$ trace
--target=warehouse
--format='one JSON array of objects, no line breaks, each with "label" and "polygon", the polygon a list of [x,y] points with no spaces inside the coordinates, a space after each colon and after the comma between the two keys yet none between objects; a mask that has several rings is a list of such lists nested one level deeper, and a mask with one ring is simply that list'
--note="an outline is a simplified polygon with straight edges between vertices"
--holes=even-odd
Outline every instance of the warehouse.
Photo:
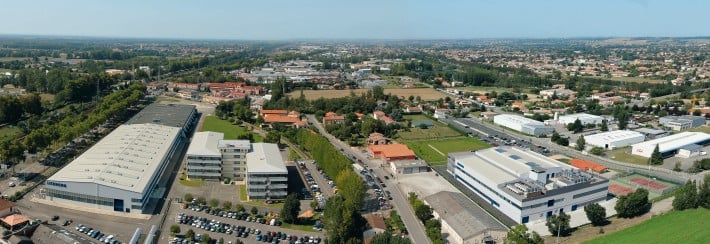
[{"label": "warehouse", "polygon": [[578,119],[580,120],[580,121],[583,125],[594,124],[594,125],[603,123],[603,118],[600,116],[593,115],[584,113],[576,113],[578,114],[563,115],[558,117],[558,122],[565,125],[572,124]]},{"label": "warehouse", "polygon": [[659,118],[659,124],[669,128],[674,131],[678,131],[685,130],[692,128],[698,127],[705,124],[706,117],[698,116],[684,115],[682,116],[667,116]]},{"label": "warehouse", "polygon": [[411,174],[423,172],[428,172],[430,169],[426,162],[418,159],[412,160],[398,160],[390,162],[390,168],[392,172],[396,175],[407,174]]},{"label": "warehouse", "polygon": [[524,133],[531,135],[537,136],[549,134],[553,133],[554,129],[551,127],[545,126],[542,122],[523,117],[523,116],[507,114],[501,114],[493,118],[495,124],[502,126]]},{"label": "warehouse", "polygon": [[48,200],[119,212],[141,212],[147,204],[160,178],[183,138],[181,128],[154,124],[133,124],[120,126],[47,180],[41,194]]},{"label": "warehouse", "polygon": [[506,226],[496,220],[477,205],[461,193],[446,191],[442,191],[426,197],[422,200],[431,207],[433,211],[433,216],[441,221],[441,232],[449,234],[445,236],[449,243],[503,243],[508,231]]},{"label": "warehouse", "polygon": [[183,136],[187,136],[194,128],[194,126],[199,119],[199,115],[195,105],[173,104],[162,104],[154,103],[147,106],[135,115],[124,124],[130,125],[131,124],[154,124],[175,127],[182,128]]},{"label": "warehouse", "polygon": [[701,145],[707,145],[710,141],[710,135],[702,132],[684,132],[676,134],[652,140],[632,145],[632,154],[649,158],[658,144],[660,153],[665,157],[670,157],[676,154],[678,150],[694,144]]},{"label": "warehouse", "polygon": [[451,173],[456,180],[460,182],[491,205],[518,223],[527,223],[531,221],[541,220],[561,212],[568,212],[583,208],[585,205],[606,200],[608,189],[608,180],[598,176],[591,174],[531,151],[508,146],[491,148],[465,153],[450,153],[447,168],[453,169]]},{"label": "warehouse", "polygon": [[643,142],[645,138],[643,134],[635,131],[623,130],[618,130],[614,131],[610,131],[602,133],[590,135],[584,137],[586,144],[591,146],[605,148],[603,149],[612,150],[618,148],[624,147],[638,143]]}]

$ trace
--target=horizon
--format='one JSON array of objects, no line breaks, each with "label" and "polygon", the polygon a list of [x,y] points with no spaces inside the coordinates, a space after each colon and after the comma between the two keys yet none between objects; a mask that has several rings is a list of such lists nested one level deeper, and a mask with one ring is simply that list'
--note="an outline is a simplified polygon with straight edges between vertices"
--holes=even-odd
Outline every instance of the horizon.
[{"label": "horizon", "polygon": [[[212,1],[207,4],[191,1],[176,3],[165,0],[143,2],[134,0],[120,1],[105,1],[77,0],[72,4],[58,3],[47,0],[28,2],[9,2],[4,5],[5,10],[0,19],[2,23],[13,23],[0,30],[2,35],[80,37],[140,39],[276,41],[311,40],[461,40],[484,39],[575,39],[598,38],[677,38],[710,36],[703,10],[710,9],[710,2],[697,0],[677,1],[642,0],[600,0],[593,3],[556,0],[537,2],[518,0],[492,1],[488,0],[431,2],[425,1],[384,1],[365,0],[355,4],[320,0],[300,2],[284,1],[250,2]],[[30,19],[26,13],[33,13]]]}]

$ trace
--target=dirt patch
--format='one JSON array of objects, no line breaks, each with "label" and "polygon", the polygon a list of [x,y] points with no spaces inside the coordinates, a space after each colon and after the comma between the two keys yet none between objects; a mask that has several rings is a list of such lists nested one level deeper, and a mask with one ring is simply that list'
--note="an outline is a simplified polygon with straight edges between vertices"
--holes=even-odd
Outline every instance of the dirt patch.
[{"label": "dirt patch", "polygon": [[[430,88],[412,88],[410,89],[398,88],[392,89],[385,89],[383,93],[395,95],[407,98],[410,96],[419,97],[423,100],[429,101],[447,97],[442,93]],[[322,97],[326,99],[335,98],[340,98],[349,96],[353,93],[356,95],[360,95],[370,90],[371,89],[353,89],[351,90],[304,90],[303,93],[307,100],[316,100]],[[295,91],[288,94],[288,96],[295,97],[299,97],[301,92],[302,91]]]}]

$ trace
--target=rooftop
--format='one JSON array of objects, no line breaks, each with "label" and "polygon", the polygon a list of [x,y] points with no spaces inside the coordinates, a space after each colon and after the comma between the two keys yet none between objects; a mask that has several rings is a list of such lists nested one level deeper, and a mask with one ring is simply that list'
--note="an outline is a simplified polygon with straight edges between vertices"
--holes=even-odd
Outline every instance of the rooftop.
[{"label": "rooftop", "polygon": [[300,121],[300,119],[296,117],[291,117],[286,115],[278,114],[265,114],[264,117],[264,122],[267,123],[295,123]]},{"label": "rooftop", "polygon": [[148,123],[182,128],[186,125],[194,112],[195,112],[196,105],[172,104],[162,104],[154,103],[147,106],[124,124],[130,125],[131,124],[144,124]]},{"label": "rooftop", "polygon": [[428,166],[428,164],[423,160],[397,160],[390,163],[394,164],[397,167],[421,167]]},{"label": "rooftop", "polygon": [[655,147],[656,144],[658,144],[660,152],[666,152],[681,148],[687,145],[700,143],[705,141],[710,140],[710,135],[702,132],[682,132],[679,133],[656,139],[639,143],[632,146],[635,147],[643,147],[648,148]]},{"label": "rooftop", "polygon": [[437,212],[441,219],[447,222],[464,240],[474,236],[478,235],[482,232],[492,230],[498,230],[507,231],[507,227],[501,224],[461,193],[442,191],[424,198],[424,200]]},{"label": "rooftop", "polygon": [[215,146],[218,142],[224,138],[224,133],[205,131],[207,132],[199,132],[195,133],[190,144],[186,154],[189,155],[219,156],[221,156],[220,152]]},{"label": "rooftop", "polygon": [[416,157],[416,154],[404,144],[388,144],[386,145],[370,145],[369,148],[373,153],[380,153],[386,157],[405,157],[412,156]]},{"label": "rooftop", "polygon": [[251,144],[249,140],[219,140],[217,144],[218,149],[219,148],[242,148],[249,149]]},{"label": "rooftop", "polygon": [[581,119],[579,120],[586,119],[596,119],[601,118],[600,116],[584,113],[575,113],[577,114],[573,114],[558,116],[561,118],[559,119],[568,118]]},{"label": "rooftop", "polygon": [[506,120],[514,122],[514,123],[527,125],[534,126],[542,126],[546,127],[543,122],[542,122],[524,117],[519,115],[507,114],[501,114],[499,115],[498,115],[494,118],[496,121],[501,120]]},{"label": "rooftop", "polygon": [[481,174],[488,177],[479,180],[484,181],[489,185],[497,185],[521,178],[527,178],[530,171],[545,171],[552,168],[572,169],[572,167],[539,154],[529,151],[513,147],[504,146],[479,150],[472,153],[464,154],[457,158],[466,168],[473,168]]},{"label": "rooftop", "polygon": [[120,126],[48,179],[50,181],[93,183],[128,191],[140,193],[145,193],[147,186],[166,155],[179,135],[182,128],[152,124],[133,124]]},{"label": "rooftop", "polygon": [[279,149],[276,144],[266,143],[253,143],[251,152],[247,153],[247,173],[287,173],[287,170]]},{"label": "rooftop", "polygon": [[591,135],[585,136],[586,141],[587,140],[592,140],[613,141],[617,141],[625,139],[632,137],[641,137],[645,136],[642,133],[634,131],[626,130],[617,130],[615,131],[610,131]]}]

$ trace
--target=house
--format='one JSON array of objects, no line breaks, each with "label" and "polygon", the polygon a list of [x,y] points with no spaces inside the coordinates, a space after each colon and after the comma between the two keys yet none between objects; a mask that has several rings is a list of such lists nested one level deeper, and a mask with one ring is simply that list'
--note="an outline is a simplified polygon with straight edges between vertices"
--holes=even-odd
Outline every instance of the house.
[{"label": "house", "polygon": [[7,200],[0,198],[0,218],[13,214],[15,211],[13,203]]},{"label": "house", "polygon": [[323,125],[327,126],[330,125],[339,124],[343,124],[345,121],[345,116],[339,115],[333,112],[329,112],[323,117],[322,121]]},{"label": "house", "polygon": [[264,117],[268,114],[279,115],[287,116],[288,115],[288,111],[286,110],[260,110],[259,113],[260,116]]},{"label": "house", "polygon": [[389,144],[387,145],[369,145],[369,151],[370,155],[375,158],[379,158],[383,159],[387,161],[400,160],[411,160],[417,158],[415,153],[404,144]]},{"label": "house", "polygon": [[484,210],[473,202],[467,197],[461,193],[446,191],[442,191],[426,197],[422,200],[432,208],[434,218],[441,220],[441,232],[446,233],[444,237],[448,243],[502,243],[507,234],[507,228],[492,217]]},{"label": "house", "polygon": [[491,111],[487,111],[485,112],[481,112],[480,114],[484,119],[488,119],[490,120],[492,119],[497,115],[499,114]]},{"label": "house", "polygon": [[391,161],[389,166],[392,172],[397,175],[406,174],[411,174],[423,172],[429,172],[430,168],[425,161],[417,159],[412,160],[403,160]]},{"label": "house", "polygon": [[390,143],[390,139],[384,136],[383,134],[375,132],[376,133],[371,133],[368,138],[368,144],[375,145],[383,145],[388,144]]},{"label": "house", "polygon": [[413,106],[415,107],[408,107],[405,109],[405,113],[412,114],[417,114],[422,112],[421,108],[417,106]]},{"label": "house", "polygon": [[395,121],[384,113],[383,111],[375,111],[373,112],[373,116],[376,120],[380,120],[384,122],[388,125],[394,123]]},{"label": "house", "polygon": [[441,119],[446,119],[449,112],[449,110],[448,109],[440,108],[436,108],[434,112],[434,118]]},{"label": "house", "polygon": [[7,229],[11,230],[12,231],[21,229],[26,225],[28,224],[30,220],[26,217],[20,214],[13,214],[2,218],[0,223]]},{"label": "house", "polygon": [[387,225],[385,224],[384,219],[382,216],[373,214],[365,214],[367,215],[363,215],[363,216],[367,222],[367,226],[365,231],[363,233],[363,239],[367,240],[378,234],[384,233],[387,229]]}]

